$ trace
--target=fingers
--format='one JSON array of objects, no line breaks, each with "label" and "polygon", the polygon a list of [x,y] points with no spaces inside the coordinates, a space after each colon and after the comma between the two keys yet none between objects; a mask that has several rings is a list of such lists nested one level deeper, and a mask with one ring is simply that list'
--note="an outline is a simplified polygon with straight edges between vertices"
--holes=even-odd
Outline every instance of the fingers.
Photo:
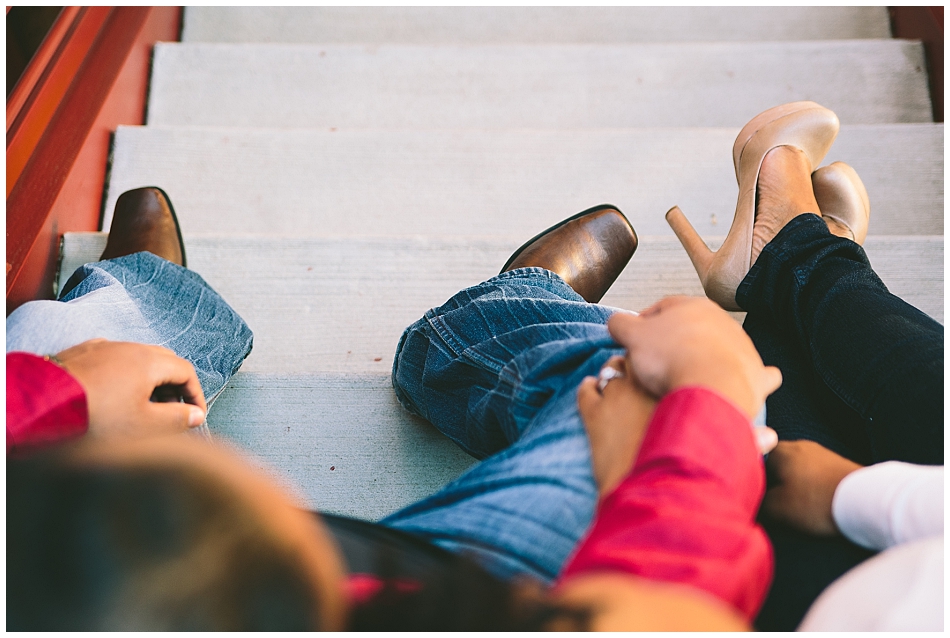
[{"label": "fingers", "polygon": [[[599,393],[603,395],[607,393],[607,389],[612,385],[610,381],[617,380],[627,380],[628,378],[626,365],[624,357],[615,355],[610,358],[602,367],[598,378],[597,389]],[[607,374],[613,371],[613,374]]]},{"label": "fingers", "polygon": [[656,403],[641,388],[637,379],[628,374],[624,358],[617,356],[608,360],[600,370],[624,372],[624,377],[615,377],[604,383],[600,382],[604,375],[585,377],[578,390],[578,407],[590,444],[593,474],[601,496],[610,492],[630,471]]},{"label": "fingers", "polygon": [[608,331],[615,341],[628,350],[635,346],[641,331],[644,327],[644,321],[652,319],[674,307],[690,302],[695,302],[698,298],[681,295],[675,295],[661,299],[636,315],[631,313],[615,313],[609,318],[607,323]]},{"label": "fingers", "polygon": [[191,363],[177,356],[170,350],[157,346],[152,346],[153,355],[149,368],[150,381],[156,388],[163,385],[173,385],[179,388],[184,402],[196,406],[206,413],[207,408],[200,382]]},{"label": "fingers", "polygon": [[617,343],[626,348],[630,347],[637,330],[639,322],[643,321],[643,312],[639,316],[628,313],[615,313],[609,318],[607,323],[608,331],[611,336]]},{"label": "fingers", "polygon": [[766,427],[755,427],[754,431],[757,447],[761,455],[769,454],[774,449],[775,449],[779,442],[777,433],[772,428]]},{"label": "fingers", "polygon": [[639,314],[639,316],[644,318],[659,314],[663,311],[672,307],[683,303],[693,298],[685,295],[673,295],[661,299],[649,307],[643,310]]},{"label": "fingers", "polygon": [[194,427],[200,426],[205,420],[205,412],[199,407],[185,403],[152,403],[146,408],[145,417],[149,422],[148,429],[149,433],[154,435],[173,434],[181,432]]},{"label": "fingers", "polygon": [[578,407],[582,420],[585,424],[589,422],[596,407],[602,397],[597,388],[597,378],[590,376],[584,378],[579,387],[578,392]]},{"label": "fingers", "polygon": [[594,413],[600,403],[606,398],[624,390],[623,384],[630,384],[636,388],[635,380],[627,375],[626,363],[623,356],[613,356],[604,364],[603,368],[612,368],[625,375],[621,378],[616,378],[607,383],[602,391],[599,386],[599,378],[591,376],[583,378],[578,390],[578,406],[583,420],[587,421]]},{"label": "fingers", "polygon": [[763,376],[763,389],[762,387],[763,396],[767,396],[773,393],[781,386],[783,379],[780,369],[774,366],[765,366]]}]

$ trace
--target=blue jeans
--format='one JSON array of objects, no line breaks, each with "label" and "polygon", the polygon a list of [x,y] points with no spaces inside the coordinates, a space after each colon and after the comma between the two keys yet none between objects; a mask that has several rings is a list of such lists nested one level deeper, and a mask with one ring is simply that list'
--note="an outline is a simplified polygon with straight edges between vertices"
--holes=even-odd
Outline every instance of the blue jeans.
[{"label": "blue jeans", "polygon": [[53,354],[93,338],[100,338],[165,346],[193,364],[209,406],[251,351],[253,339],[252,332],[238,314],[197,274],[145,251],[119,258],[87,264],[77,269],[63,289],[64,293],[58,301],[32,301],[15,310],[7,319],[7,352],[22,351],[38,354]]},{"label": "blue jeans", "polygon": [[605,322],[615,310],[586,302],[555,274],[540,268],[523,268],[505,273],[459,293],[408,328],[399,342],[393,368],[393,384],[399,399],[408,410],[428,420],[481,462],[437,493],[384,519],[381,524],[418,535],[451,551],[465,553],[502,578],[524,573],[547,583],[554,579],[591,522],[597,501],[587,437],[576,406],[577,387],[586,375],[595,375],[611,355],[623,353],[606,331]]}]

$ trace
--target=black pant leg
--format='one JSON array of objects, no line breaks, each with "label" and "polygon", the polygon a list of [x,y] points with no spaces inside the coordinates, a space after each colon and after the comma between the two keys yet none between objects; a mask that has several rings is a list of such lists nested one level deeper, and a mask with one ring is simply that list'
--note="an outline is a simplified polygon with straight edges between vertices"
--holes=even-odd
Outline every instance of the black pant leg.
[{"label": "black pant leg", "polygon": [[[759,315],[749,314],[743,326],[752,339],[766,364],[778,366],[784,376],[782,386],[767,399],[767,424],[777,431],[781,440],[807,439],[815,441],[836,452],[859,463],[871,463],[869,443],[861,418],[828,389],[810,366],[808,356],[777,332],[774,322]],[[754,626],[761,631],[794,631],[813,601],[829,584],[872,554],[843,537],[827,538],[814,537],[760,515],[760,521],[772,541],[776,562],[773,583]]]},{"label": "black pant leg", "polygon": [[821,219],[813,215],[802,215],[791,221],[764,250],[737,291],[737,300],[757,324],[769,324],[788,349],[799,355],[832,394],[817,392],[810,398],[820,402],[818,411],[835,410],[835,402],[823,398],[832,395],[856,413],[866,434],[872,463],[894,459],[917,463],[943,464],[943,326],[889,292],[874,273],[861,246],[830,234]]},{"label": "black pant leg", "polygon": [[782,386],[767,398],[767,424],[778,432],[779,440],[812,440],[835,452],[860,464],[873,463],[869,438],[862,418],[831,391],[811,366],[808,354],[784,336],[771,319],[750,313],[745,320],[743,327],[752,340],[765,364],[778,367],[783,375]]}]

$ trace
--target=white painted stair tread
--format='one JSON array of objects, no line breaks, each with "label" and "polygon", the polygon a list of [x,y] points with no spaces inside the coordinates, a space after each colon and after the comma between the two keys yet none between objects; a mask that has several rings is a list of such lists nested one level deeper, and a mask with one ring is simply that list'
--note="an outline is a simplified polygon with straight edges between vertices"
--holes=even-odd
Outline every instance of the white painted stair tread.
[{"label": "white painted stair tread", "polygon": [[430,494],[462,473],[474,460],[424,420],[411,416],[397,402],[388,375],[300,375],[248,373],[239,371],[209,411],[209,425],[214,436],[225,438],[253,455],[254,459],[301,492],[308,507],[326,512],[376,520]]},{"label": "white painted stair tread", "polygon": [[811,40],[890,37],[890,29],[886,7],[265,7],[215,7],[185,7],[182,41],[189,42],[405,43],[424,44],[543,43],[604,43],[641,42]]},{"label": "white painted stair tread", "polygon": [[[117,132],[103,227],[108,229],[117,197],[126,190],[147,185],[163,186],[172,199],[186,236],[196,233],[237,233],[303,235],[505,235],[525,238],[575,212],[606,201],[620,207],[640,234],[672,234],[662,215],[677,203],[703,235],[724,235],[732,221],[737,193],[730,151],[738,129],[641,129],[542,131],[339,131],[147,127],[120,127]],[[872,204],[870,234],[943,234],[943,124],[844,126],[824,163],[840,160],[854,165],[866,184]]]},{"label": "white painted stair tread", "polygon": [[299,128],[347,127],[398,128],[563,128],[567,127],[740,126],[767,107],[808,98],[835,110],[844,124],[922,122],[933,120],[921,43],[902,40],[840,40],[832,41],[602,45],[415,45],[159,44],[155,46],[148,112],[149,125],[194,125]]},{"label": "white painted stair tread", "polygon": [[[255,333],[254,349],[243,369],[248,372],[303,373],[389,374],[398,338],[406,327],[458,291],[494,276],[510,255],[527,237],[489,238],[470,237],[424,238],[419,237],[343,238],[186,236],[189,264],[241,314]],[[890,290],[938,320],[943,322],[943,236],[869,236],[865,244],[872,264]],[[670,294],[702,295],[702,287],[684,251],[674,237],[641,235],[638,251],[602,302],[637,311]],[[106,243],[104,233],[70,233],[65,236],[62,278],[83,263],[96,260]]]}]

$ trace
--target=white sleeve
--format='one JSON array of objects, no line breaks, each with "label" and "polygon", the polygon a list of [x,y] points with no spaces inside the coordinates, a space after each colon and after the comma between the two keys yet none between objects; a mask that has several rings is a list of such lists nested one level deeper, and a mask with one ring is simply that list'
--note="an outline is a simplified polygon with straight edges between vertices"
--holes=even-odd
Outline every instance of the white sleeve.
[{"label": "white sleeve", "polygon": [[934,536],[927,539],[906,543],[884,551],[856,566],[827,587],[811,606],[798,629],[800,631],[942,631],[944,623],[944,557],[942,536]]},{"label": "white sleeve", "polygon": [[832,504],[832,515],[837,526],[846,537],[857,544],[870,549],[882,550],[895,545],[930,536],[943,534],[943,466],[925,466],[893,461],[889,461],[860,469],[845,477],[836,489]]}]

